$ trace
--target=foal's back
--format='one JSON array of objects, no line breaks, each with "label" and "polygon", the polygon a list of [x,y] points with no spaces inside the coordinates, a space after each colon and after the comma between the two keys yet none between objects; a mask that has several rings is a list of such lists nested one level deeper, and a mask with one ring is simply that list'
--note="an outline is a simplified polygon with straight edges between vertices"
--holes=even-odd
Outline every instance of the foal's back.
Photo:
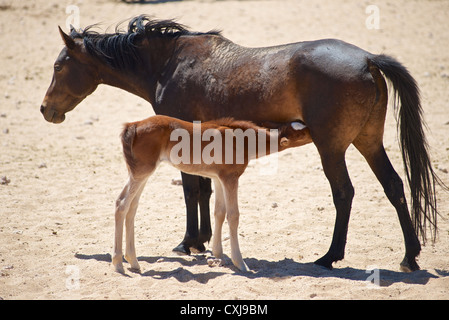
[{"label": "foal's back", "polygon": [[[221,148],[216,148],[215,153],[219,150],[225,152],[225,130],[240,129],[244,131],[248,129],[258,130],[259,129],[266,130],[248,121],[237,121],[231,118],[227,118],[201,123],[200,125],[163,115],[155,115],[144,120],[125,124],[121,137],[122,138],[123,150],[127,165],[132,175],[146,174],[153,171],[160,161],[167,161],[173,166],[187,173],[197,174],[212,178],[216,177],[221,171],[230,169],[225,162],[225,156],[222,157],[222,163],[204,163],[202,155],[195,159],[193,154],[198,150],[203,151],[206,145],[212,142],[208,140],[203,141],[202,134],[209,129],[214,129],[216,133],[220,135],[222,139]],[[171,153],[174,146],[180,143],[187,143],[189,152],[189,157],[178,163],[172,161]],[[248,161],[247,149],[245,148],[244,163],[239,163],[233,162],[232,169],[237,173],[243,173]],[[172,136],[172,131],[179,130],[184,134]],[[180,140],[188,138],[187,142]],[[199,146],[194,145],[199,142]]]}]

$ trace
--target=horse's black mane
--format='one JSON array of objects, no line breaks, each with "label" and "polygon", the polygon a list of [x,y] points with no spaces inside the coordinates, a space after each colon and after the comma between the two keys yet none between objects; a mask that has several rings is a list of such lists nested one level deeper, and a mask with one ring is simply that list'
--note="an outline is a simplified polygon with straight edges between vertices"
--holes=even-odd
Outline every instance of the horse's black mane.
[{"label": "horse's black mane", "polygon": [[120,24],[116,25],[115,33],[101,34],[91,29],[97,25],[88,26],[83,30],[77,31],[73,28],[70,34],[72,38],[82,39],[87,50],[90,54],[98,57],[114,68],[121,69],[133,69],[140,64],[141,59],[137,51],[137,46],[141,39],[158,37],[167,38],[176,38],[182,35],[188,35],[211,34],[219,35],[220,31],[212,31],[205,33],[191,32],[183,25],[178,23],[173,20],[152,20],[146,15],[140,15],[130,20],[128,24],[128,30],[124,32],[120,30]]}]

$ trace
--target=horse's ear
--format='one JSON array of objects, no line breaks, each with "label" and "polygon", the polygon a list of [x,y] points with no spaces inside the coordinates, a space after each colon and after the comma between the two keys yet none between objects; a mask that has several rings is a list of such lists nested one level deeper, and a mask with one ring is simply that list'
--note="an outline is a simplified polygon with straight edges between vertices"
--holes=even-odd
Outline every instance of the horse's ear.
[{"label": "horse's ear", "polygon": [[280,145],[284,147],[288,146],[289,144],[289,139],[285,137],[282,137],[280,141]]},{"label": "horse's ear", "polygon": [[58,25],[59,32],[64,42],[68,49],[74,49],[75,47],[75,43],[73,39],[70,36],[63,32],[63,30]]}]

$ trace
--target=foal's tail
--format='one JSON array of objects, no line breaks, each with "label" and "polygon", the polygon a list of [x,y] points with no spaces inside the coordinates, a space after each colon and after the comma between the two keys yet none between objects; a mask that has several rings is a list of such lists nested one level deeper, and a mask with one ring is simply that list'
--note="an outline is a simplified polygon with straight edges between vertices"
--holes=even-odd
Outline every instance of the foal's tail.
[{"label": "foal's tail", "polygon": [[435,240],[437,229],[437,204],[435,190],[435,185],[438,184],[447,189],[443,182],[439,179],[432,168],[428,150],[428,145],[425,136],[424,130],[425,124],[422,115],[419,90],[415,80],[404,66],[393,58],[385,55],[377,55],[368,59],[371,63],[383,72],[394,88],[394,108],[396,111],[400,141],[400,147],[407,177],[411,193],[411,206],[412,218],[417,235],[421,235],[424,243],[426,239],[426,224],[429,223],[433,241]]},{"label": "foal's tail", "polygon": [[135,164],[136,165],[135,159],[132,148],[136,134],[136,130],[137,130],[136,124],[130,123],[124,124],[124,128],[121,135],[121,139],[123,150],[124,157],[129,168],[132,172],[135,168]]}]

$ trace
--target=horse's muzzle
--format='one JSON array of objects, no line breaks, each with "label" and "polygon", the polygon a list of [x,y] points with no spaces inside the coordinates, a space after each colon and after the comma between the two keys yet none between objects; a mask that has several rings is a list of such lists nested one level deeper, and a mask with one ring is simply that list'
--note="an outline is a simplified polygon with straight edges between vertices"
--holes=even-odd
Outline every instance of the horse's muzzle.
[{"label": "horse's muzzle", "polygon": [[40,111],[43,115],[46,121],[51,122],[57,124],[62,122],[65,120],[65,116],[64,114],[60,115],[55,111],[54,110],[43,105],[41,105],[40,110]]}]

